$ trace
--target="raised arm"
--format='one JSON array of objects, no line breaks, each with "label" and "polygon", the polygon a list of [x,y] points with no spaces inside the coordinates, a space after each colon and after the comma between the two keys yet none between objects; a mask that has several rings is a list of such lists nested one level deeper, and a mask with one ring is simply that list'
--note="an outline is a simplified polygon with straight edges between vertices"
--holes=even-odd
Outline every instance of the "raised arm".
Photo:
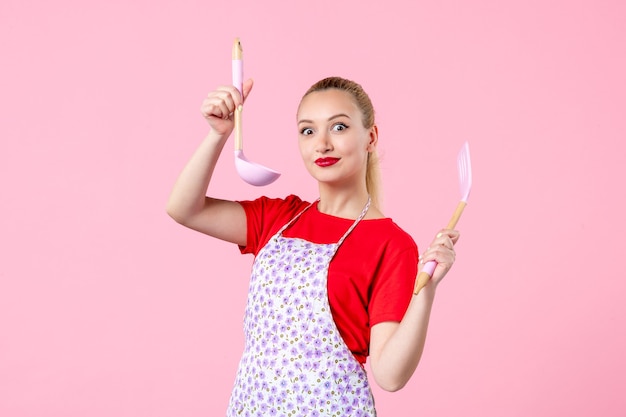
[{"label": "raised arm", "polygon": [[219,239],[245,246],[247,240],[246,236],[247,230],[245,213],[241,205],[236,202],[207,197],[207,190],[211,180],[215,166],[223,148],[234,127],[233,113],[238,105],[242,104],[252,88],[252,80],[247,80],[243,86],[244,99],[234,86],[223,86],[208,94],[201,107],[201,112],[211,127],[210,131],[182,170],[170,194],[166,209],[168,214],[176,221],[182,225]]},{"label": "raised arm", "polygon": [[425,343],[430,316],[437,286],[444,277],[454,262],[455,257],[454,246],[459,237],[458,232],[451,230],[442,230],[432,242],[430,246],[420,258],[420,265],[431,260],[436,260],[438,264],[429,283],[418,294],[413,296],[406,312],[401,322],[385,322],[374,325],[371,330],[370,343],[370,364],[374,378],[379,386],[388,391],[396,391],[402,388],[408,382],[418,365],[422,355]]}]

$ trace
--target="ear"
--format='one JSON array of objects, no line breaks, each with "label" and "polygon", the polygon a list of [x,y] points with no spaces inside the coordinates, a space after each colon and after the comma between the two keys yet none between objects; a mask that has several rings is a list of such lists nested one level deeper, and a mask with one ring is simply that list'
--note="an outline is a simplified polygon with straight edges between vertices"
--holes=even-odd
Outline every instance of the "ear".
[{"label": "ear", "polygon": [[377,125],[373,125],[370,129],[369,134],[369,142],[367,147],[367,151],[370,152],[374,151],[376,149],[378,141],[378,129]]}]

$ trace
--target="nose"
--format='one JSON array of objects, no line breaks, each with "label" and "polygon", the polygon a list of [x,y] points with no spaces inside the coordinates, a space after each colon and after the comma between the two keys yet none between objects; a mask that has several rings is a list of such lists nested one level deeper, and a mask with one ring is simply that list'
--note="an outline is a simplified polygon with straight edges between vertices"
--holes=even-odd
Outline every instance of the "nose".
[{"label": "nose", "polygon": [[315,150],[318,153],[325,154],[333,149],[329,132],[325,131],[321,131],[320,133],[316,135]]}]

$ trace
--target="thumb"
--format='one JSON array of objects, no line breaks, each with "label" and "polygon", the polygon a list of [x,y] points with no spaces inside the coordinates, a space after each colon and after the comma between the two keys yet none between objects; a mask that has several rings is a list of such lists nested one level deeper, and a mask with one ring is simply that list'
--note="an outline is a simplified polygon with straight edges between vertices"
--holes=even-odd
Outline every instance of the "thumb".
[{"label": "thumb", "polygon": [[243,92],[243,96],[244,102],[252,89],[253,85],[254,84],[253,79],[246,79],[248,80],[244,81],[242,88]]}]

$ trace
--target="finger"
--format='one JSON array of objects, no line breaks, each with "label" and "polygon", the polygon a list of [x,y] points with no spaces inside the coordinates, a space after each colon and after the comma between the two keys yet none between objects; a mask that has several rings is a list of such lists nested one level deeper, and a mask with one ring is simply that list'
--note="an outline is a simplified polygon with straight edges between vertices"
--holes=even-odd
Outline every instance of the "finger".
[{"label": "finger", "polygon": [[444,235],[446,235],[452,239],[457,238],[458,238],[459,234],[459,231],[454,229],[441,229],[436,236],[436,237],[440,237]]},{"label": "finger", "polygon": [[227,85],[221,86],[216,89],[216,93],[220,94],[227,93],[232,97],[233,103],[235,103],[235,108],[240,104],[242,104],[252,88],[253,83],[252,79],[247,79],[242,86],[243,90],[243,99],[239,90],[235,86],[231,85]]},{"label": "finger", "polygon": [[449,237],[445,237],[440,245],[452,250],[454,246],[454,242]]},{"label": "finger", "polygon": [[442,229],[435,237],[432,244],[443,244],[441,243],[446,242],[450,243],[445,246],[452,247],[449,245],[454,245],[458,240],[459,236],[460,236],[458,231],[449,229]]},{"label": "finger", "polygon": [[230,94],[225,94],[219,102],[219,106],[222,112],[222,115],[224,119],[228,118],[234,111],[236,107],[236,98]]},{"label": "finger", "polygon": [[433,261],[438,262],[436,263],[450,264],[454,262],[456,254],[453,247],[449,247],[442,245],[435,245],[427,248],[427,249],[424,253],[420,255],[419,260],[419,264],[425,264],[426,262]]},{"label": "finger", "polygon": [[431,242],[431,246],[435,247],[438,246],[443,246],[448,248],[452,248],[454,245],[453,241],[446,235],[442,235],[438,234],[436,238]]},{"label": "finger", "polygon": [[208,95],[208,97],[203,101],[202,112],[205,117],[209,117],[212,116],[227,119],[234,111],[236,106],[234,98],[231,91],[225,90],[216,90]]},{"label": "finger", "polygon": [[459,231],[455,230],[448,230],[448,236],[455,245],[460,236],[460,235]]},{"label": "finger", "polygon": [[456,243],[456,242],[460,236],[460,235],[459,231],[452,229],[442,229],[441,233],[442,233],[448,236],[452,241],[452,242]]},{"label": "finger", "polygon": [[203,117],[207,118],[215,116],[215,107],[213,103],[209,100],[205,99],[202,104],[200,108],[201,113]]},{"label": "finger", "polygon": [[201,114],[206,118],[214,117],[223,118],[225,109],[222,106],[223,101],[214,98],[204,99],[201,109]]},{"label": "finger", "polygon": [[226,88],[223,90],[219,90],[213,93],[213,97],[218,100],[224,102],[231,113],[236,108],[238,101],[239,94],[237,89],[231,86]]},{"label": "finger", "polygon": [[234,97],[238,95],[239,90],[233,85],[220,85],[213,91],[217,93],[224,92],[228,93]]},{"label": "finger", "polygon": [[243,100],[245,101],[247,98],[249,94],[252,89],[254,83],[252,79],[247,79],[249,80],[244,81],[242,89],[243,89]]},{"label": "finger", "polygon": [[241,102],[241,96],[238,89],[232,85],[223,85],[216,88],[215,90],[208,94],[207,98],[217,97],[217,98],[228,101],[230,108],[230,102],[234,103],[233,104],[232,109],[236,108]]},{"label": "finger", "polygon": [[450,264],[454,262],[456,254],[454,250],[446,247],[440,246],[438,249],[434,250],[434,256],[438,263],[446,264]]},{"label": "finger", "polygon": [[449,249],[453,248],[454,244],[450,238],[446,235],[440,235],[438,234],[436,238],[431,242],[430,247],[434,248],[441,247],[449,248]]},{"label": "finger", "polygon": [[231,113],[227,105],[222,101],[214,102],[205,103],[201,108],[201,112],[204,117],[208,119],[214,117],[216,118],[227,119]]}]

